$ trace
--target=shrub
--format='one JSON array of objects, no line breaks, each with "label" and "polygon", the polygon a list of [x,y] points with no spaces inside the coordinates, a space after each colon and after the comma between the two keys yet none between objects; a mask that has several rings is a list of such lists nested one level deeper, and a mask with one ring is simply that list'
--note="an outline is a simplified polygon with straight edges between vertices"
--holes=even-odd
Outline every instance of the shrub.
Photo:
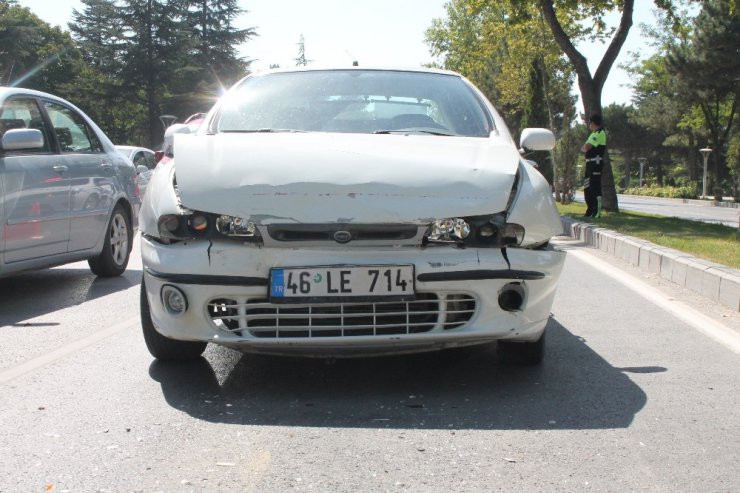
[{"label": "shrub", "polygon": [[626,189],[623,193],[633,195],[640,195],[656,197],[671,198],[694,199],[698,198],[698,195],[694,187],[688,186],[665,186],[663,187],[653,185],[641,188],[637,187]]}]

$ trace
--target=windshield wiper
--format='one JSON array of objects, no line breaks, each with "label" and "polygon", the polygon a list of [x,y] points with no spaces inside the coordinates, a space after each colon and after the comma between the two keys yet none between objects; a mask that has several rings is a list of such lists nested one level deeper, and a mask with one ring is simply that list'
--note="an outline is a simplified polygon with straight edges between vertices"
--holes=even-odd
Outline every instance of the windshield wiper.
[{"label": "windshield wiper", "polygon": [[220,130],[221,133],[305,133],[308,131],[302,130],[292,129],[270,128],[260,128],[258,129],[228,129]]},{"label": "windshield wiper", "polygon": [[382,130],[374,131],[373,134],[404,134],[419,133],[438,136],[453,136],[458,135],[454,133],[436,130],[430,130],[414,129],[412,130],[407,129],[403,130]]}]

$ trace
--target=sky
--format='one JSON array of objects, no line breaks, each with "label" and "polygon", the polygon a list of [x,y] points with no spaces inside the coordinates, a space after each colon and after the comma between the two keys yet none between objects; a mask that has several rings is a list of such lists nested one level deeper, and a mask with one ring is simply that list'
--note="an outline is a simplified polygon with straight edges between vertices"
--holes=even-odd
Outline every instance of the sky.
[{"label": "sky", "polygon": [[[239,52],[242,56],[253,60],[252,70],[266,69],[272,64],[288,67],[294,66],[300,39],[303,35],[306,57],[316,65],[350,65],[355,59],[362,66],[416,67],[434,61],[424,40],[425,32],[435,18],[445,18],[445,0],[374,0],[370,2],[358,2],[346,0],[279,1],[275,0],[240,0],[241,7],[248,11],[236,24],[241,28],[254,27],[259,35],[246,43]],[[617,66],[629,59],[629,52],[637,52],[644,56],[651,51],[641,36],[640,23],[654,24],[651,1],[641,0],[636,3],[632,29],[603,90],[602,104],[606,106],[611,103],[629,104],[632,94],[627,73]],[[61,26],[66,29],[74,8],[79,10],[83,7],[79,0],[20,0],[18,4],[30,8],[32,12],[48,23]],[[607,46],[593,43],[578,47],[587,58],[593,74]],[[576,86],[572,92],[578,93]]]}]

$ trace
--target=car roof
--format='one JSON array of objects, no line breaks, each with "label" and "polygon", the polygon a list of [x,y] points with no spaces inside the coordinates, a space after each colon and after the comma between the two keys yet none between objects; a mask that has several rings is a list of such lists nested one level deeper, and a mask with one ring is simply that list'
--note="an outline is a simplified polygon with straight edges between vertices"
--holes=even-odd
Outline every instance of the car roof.
[{"label": "car roof", "polygon": [[14,87],[0,86],[0,99],[3,99],[9,96],[18,95],[29,95],[38,97],[42,97],[59,101],[67,104],[71,104],[74,106],[71,102],[60,97],[49,93],[44,92],[26,88]]},{"label": "car roof", "polygon": [[451,75],[461,77],[461,74],[453,71],[441,69],[425,67],[417,67],[369,66],[365,67],[359,66],[338,66],[334,65],[328,66],[313,65],[311,66],[268,69],[260,71],[255,71],[250,75],[260,75],[270,73],[304,72],[323,71],[345,71],[349,70],[364,71],[406,72],[428,73],[435,74]]}]

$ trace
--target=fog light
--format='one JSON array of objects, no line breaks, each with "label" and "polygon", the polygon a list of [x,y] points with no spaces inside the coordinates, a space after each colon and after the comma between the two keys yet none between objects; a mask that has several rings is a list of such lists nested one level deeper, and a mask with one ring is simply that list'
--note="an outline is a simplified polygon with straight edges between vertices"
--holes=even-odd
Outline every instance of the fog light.
[{"label": "fog light", "polygon": [[498,301],[501,308],[506,311],[513,312],[521,310],[525,299],[525,293],[524,289],[520,283],[508,283],[500,290]]},{"label": "fog light", "polygon": [[184,293],[176,287],[169,285],[164,285],[161,290],[161,296],[163,305],[169,314],[176,316],[182,315],[187,310],[188,306],[186,297]]}]

